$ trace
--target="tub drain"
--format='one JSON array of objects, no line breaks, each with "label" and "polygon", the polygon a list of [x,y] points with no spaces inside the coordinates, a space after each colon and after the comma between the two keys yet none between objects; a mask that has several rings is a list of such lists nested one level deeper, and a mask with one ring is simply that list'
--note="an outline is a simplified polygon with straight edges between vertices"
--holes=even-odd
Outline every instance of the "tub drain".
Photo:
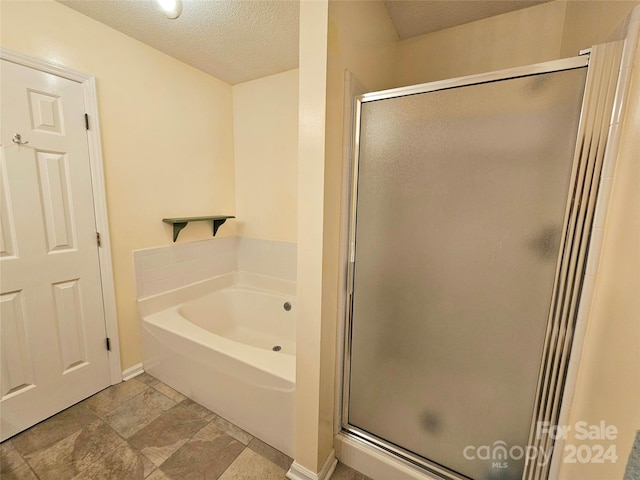
[{"label": "tub drain", "polygon": [[282,348],[281,346],[277,345],[273,347],[272,350],[278,352],[276,351],[280,351]]},{"label": "tub drain", "polygon": [[286,311],[290,311],[292,307],[290,302],[285,302],[283,306],[284,310]]}]

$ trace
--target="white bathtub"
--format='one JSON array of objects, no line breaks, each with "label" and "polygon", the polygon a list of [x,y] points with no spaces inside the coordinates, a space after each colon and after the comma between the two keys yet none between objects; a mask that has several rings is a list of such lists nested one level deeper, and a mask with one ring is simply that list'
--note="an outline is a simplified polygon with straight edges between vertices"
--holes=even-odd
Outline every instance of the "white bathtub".
[{"label": "white bathtub", "polygon": [[[295,375],[295,328],[296,318],[295,283],[241,272],[235,272],[155,296],[137,300],[142,321],[145,371],[274,447],[293,457]],[[291,308],[288,312],[283,305],[288,302]]]}]

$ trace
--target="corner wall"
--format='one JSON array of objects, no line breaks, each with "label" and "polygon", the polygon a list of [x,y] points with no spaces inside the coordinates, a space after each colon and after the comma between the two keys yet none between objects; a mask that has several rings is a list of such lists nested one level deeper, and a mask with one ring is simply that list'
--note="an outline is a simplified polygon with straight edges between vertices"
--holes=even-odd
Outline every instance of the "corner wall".
[{"label": "corner wall", "polygon": [[348,179],[342,177],[350,171],[344,168],[344,143],[349,144],[351,127],[345,117],[345,96],[351,93],[345,91],[345,71],[350,72],[368,91],[383,90],[394,86],[397,55],[397,35],[383,3],[376,1],[329,1],[329,15],[327,71],[325,149],[322,288],[322,362],[320,414],[321,438],[330,438],[333,444],[335,408],[336,368],[338,328],[342,327],[341,321],[344,316],[343,296],[346,289],[346,263],[343,257],[348,233],[343,228],[342,215],[348,213],[342,209],[349,192],[343,189]]},{"label": "corner wall", "polygon": [[327,445],[331,449],[332,441],[320,437],[320,390],[321,362],[333,361],[329,353],[321,353],[322,254],[323,240],[323,204],[324,200],[325,124],[327,60],[328,0],[301,2],[300,7],[299,74],[299,146],[298,169],[298,229],[297,296],[299,308],[296,329],[296,367],[295,460],[292,470],[298,465],[314,474],[319,471],[324,459],[319,460],[321,453],[327,455]]},{"label": "corner wall", "polygon": [[364,1],[321,1],[301,2],[300,21],[300,76],[298,200],[298,303],[300,307],[297,330],[296,462],[291,470],[303,468],[313,473],[320,470],[330,456],[333,444],[336,343],[336,332],[338,325],[338,295],[343,286],[340,282],[343,267],[339,262],[343,163],[344,89],[344,71],[349,68],[370,90],[393,87],[396,35],[382,2]]},{"label": "corner wall", "polygon": [[298,69],[239,84],[233,86],[233,117],[236,193],[236,227],[238,236],[269,240],[295,242],[297,237],[297,187],[298,165]]},{"label": "corner wall", "polygon": [[[172,244],[171,227],[160,220],[164,217],[235,213],[235,207],[231,86],[54,1],[21,1],[3,0],[0,4],[1,20],[0,43],[5,48],[96,76],[115,284],[122,367],[126,369],[142,361],[142,348],[135,299],[136,289],[132,250]],[[202,222],[189,225],[180,235],[179,243],[211,238],[211,226]],[[229,221],[220,230],[218,236],[235,235],[234,222]]]}]

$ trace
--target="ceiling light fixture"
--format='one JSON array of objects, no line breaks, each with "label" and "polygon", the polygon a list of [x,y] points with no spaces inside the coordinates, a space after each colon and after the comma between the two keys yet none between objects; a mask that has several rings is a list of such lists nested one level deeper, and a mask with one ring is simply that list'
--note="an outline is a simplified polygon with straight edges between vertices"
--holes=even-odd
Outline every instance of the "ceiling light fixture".
[{"label": "ceiling light fixture", "polygon": [[176,19],[181,15],[182,11],[182,0],[155,0],[155,2],[159,7],[162,12],[170,19]]}]

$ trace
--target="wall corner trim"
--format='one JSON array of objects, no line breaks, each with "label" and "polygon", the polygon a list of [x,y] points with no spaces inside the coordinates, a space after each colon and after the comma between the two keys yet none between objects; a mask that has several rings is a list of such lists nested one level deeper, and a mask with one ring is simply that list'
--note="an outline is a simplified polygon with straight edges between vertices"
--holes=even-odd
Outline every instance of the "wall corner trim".
[{"label": "wall corner trim", "polygon": [[143,373],[144,373],[143,363],[139,363],[122,371],[122,379],[123,381],[127,381]]},{"label": "wall corner trim", "polygon": [[319,472],[315,473],[294,461],[286,475],[287,478],[291,480],[329,480],[331,477],[337,465],[338,460],[337,460],[334,449],[332,449]]}]

